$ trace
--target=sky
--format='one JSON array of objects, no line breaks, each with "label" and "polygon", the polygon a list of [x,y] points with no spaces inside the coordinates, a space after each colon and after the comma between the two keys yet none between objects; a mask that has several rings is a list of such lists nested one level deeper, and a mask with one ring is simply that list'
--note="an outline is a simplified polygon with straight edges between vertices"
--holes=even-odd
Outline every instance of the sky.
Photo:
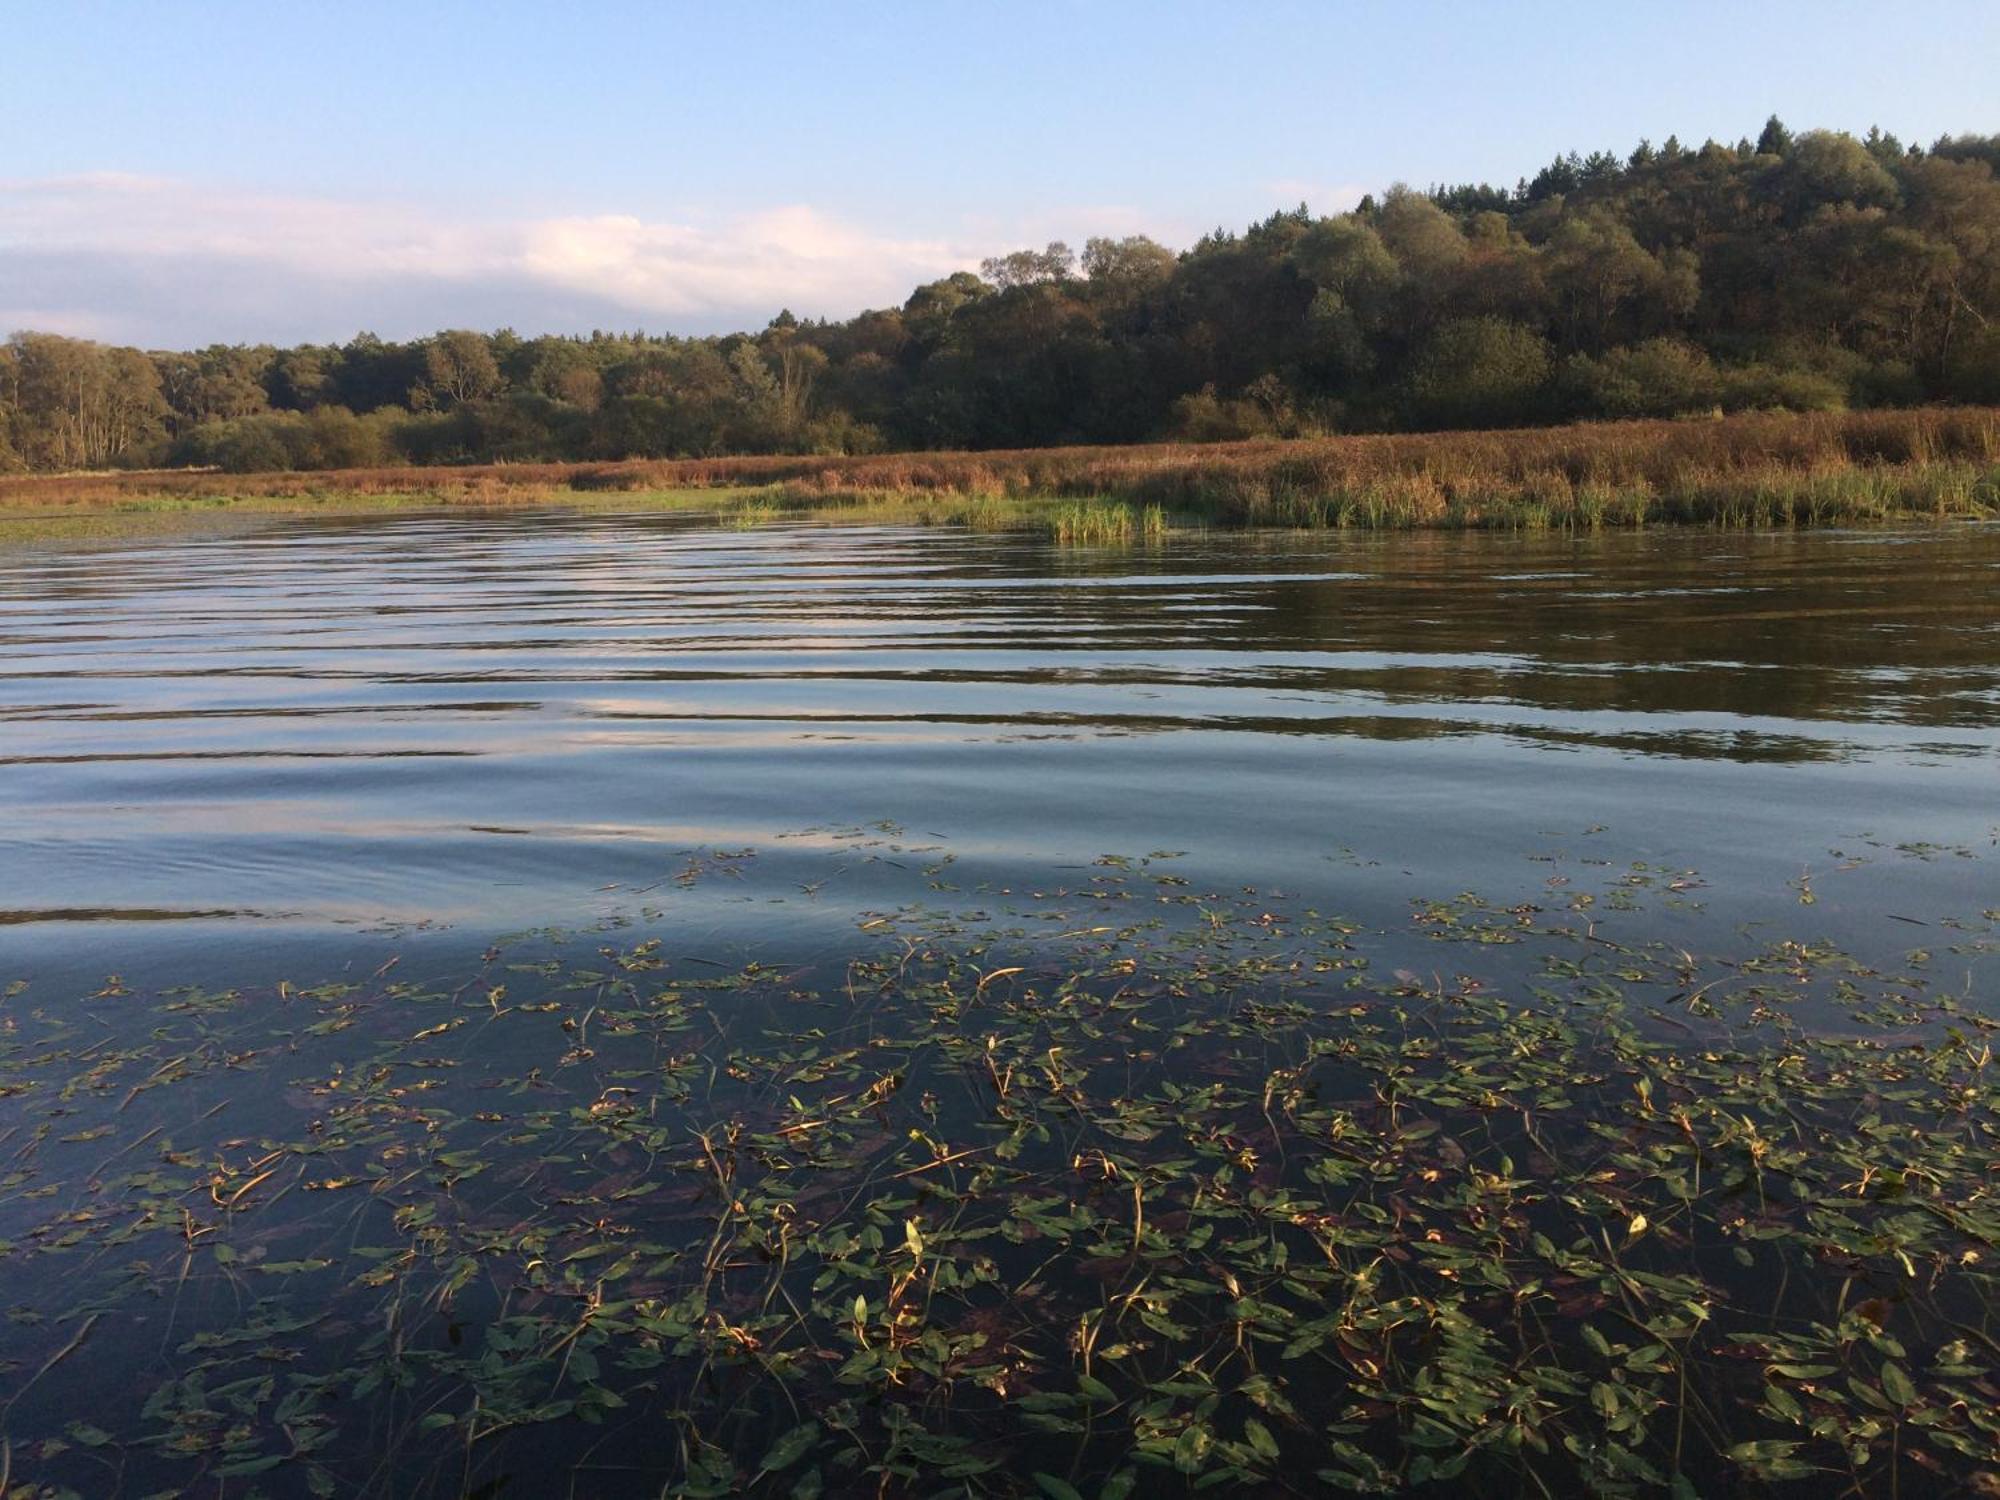
[{"label": "sky", "polygon": [[1302,202],[1325,214],[1395,182],[1513,181],[1564,151],[1754,135],[1773,111],[1795,129],[1883,127],[1911,140],[2000,131],[2000,5],[1990,0],[1761,0],[1282,3],[1255,0],[933,3],[590,3],[262,0],[255,4],[0,0],[0,330],[36,328],[152,347],[410,337],[443,327],[703,333],[762,326],[782,307],[816,318],[900,303],[915,285],[1021,246],[1144,232],[1176,248]]}]

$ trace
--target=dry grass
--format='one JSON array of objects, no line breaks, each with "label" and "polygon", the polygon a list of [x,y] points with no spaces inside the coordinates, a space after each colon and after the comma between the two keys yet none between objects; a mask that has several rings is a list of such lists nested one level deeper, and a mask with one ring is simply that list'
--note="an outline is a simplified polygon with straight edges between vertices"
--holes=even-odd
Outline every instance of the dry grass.
[{"label": "dry grass", "polygon": [[0,479],[0,511],[264,501],[391,498],[478,505],[532,504],[725,487],[785,487],[777,508],[794,513],[816,503],[836,515],[852,504],[882,518],[900,502],[947,497],[954,512],[977,500],[1106,499],[1224,523],[1309,526],[1589,527],[1654,522],[1766,525],[1915,516],[1985,515],[2000,509],[2000,411],[1981,407],[1817,414],[1752,414],[1708,421],[1605,423],[1538,429],[1191,445],[1172,444],[844,457],[788,456],[233,475],[182,471]]}]

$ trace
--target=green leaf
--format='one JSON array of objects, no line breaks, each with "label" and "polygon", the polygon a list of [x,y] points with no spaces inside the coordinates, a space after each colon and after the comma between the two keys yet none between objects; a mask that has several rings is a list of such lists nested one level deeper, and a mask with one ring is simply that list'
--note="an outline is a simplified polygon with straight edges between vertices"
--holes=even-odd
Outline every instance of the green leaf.
[{"label": "green leaf", "polygon": [[266,1455],[223,1464],[211,1472],[218,1478],[245,1477],[266,1472],[285,1462],[290,1455]]},{"label": "green leaf", "polygon": [[760,1460],[760,1469],[765,1472],[778,1472],[793,1465],[809,1451],[818,1435],[819,1423],[809,1421],[792,1429],[778,1439]]},{"label": "green leaf", "polygon": [[1890,1399],[1900,1406],[1907,1407],[1917,1403],[1918,1393],[1911,1379],[1901,1366],[1893,1362],[1885,1362],[1881,1374],[1883,1389]]},{"label": "green leaf", "polygon": [[1786,1419],[1796,1422],[1804,1422],[1804,1408],[1793,1394],[1778,1386],[1767,1384],[1764,1392],[1767,1405],[1775,1412]]},{"label": "green leaf", "polygon": [[1251,1448],[1265,1459],[1276,1460],[1279,1456],[1279,1446],[1268,1428],[1260,1421],[1253,1417],[1245,1420],[1245,1436]]},{"label": "green leaf", "polygon": [[1051,1500],[1084,1500],[1077,1489],[1065,1480],[1038,1470],[1033,1476],[1042,1491]]},{"label": "green leaf", "polygon": [[1213,1442],[1212,1436],[1205,1428],[1195,1422],[1183,1430],[1175,1444],[1172,1457],[1173,1465],[1183,1473],[1192,1474],[1200,1471]]},{"label": "green leaf", "polygon": [[1728,1451],[1731,1457],[1737,1459],[1767,1460],[1788,1457],[1801,1446],[1798,1442],[1785,1440],[1756,1440],[1736,1444]]},{"label": "green leaf", "polygon": [[1801,1446],[1798,1442],[1777,1440],[1760,1440],[1735,1444],[1729,1451],[1729,1457],[1762,1478],[1776,1480],[1807,1477],[1816,1471],[1810,1466],[1790,1456]]}]

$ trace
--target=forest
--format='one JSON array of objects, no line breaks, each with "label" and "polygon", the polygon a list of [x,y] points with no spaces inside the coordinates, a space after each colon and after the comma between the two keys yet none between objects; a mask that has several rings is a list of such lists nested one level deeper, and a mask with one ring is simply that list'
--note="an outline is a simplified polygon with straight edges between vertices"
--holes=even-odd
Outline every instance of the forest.
[{"label": "forest", "polygon": [[246,472],[437,464],[798,455],[1315,436],[1760,411],[1817,411],[2000,401],[2000,135],[1947,137],[1926,148],[1885,133],[1791,132],[1774,116],[1754,141],[1640,144],[1628,154],[1568,154],[1514,185],[1396,186],[1335,217],[1285,210],[1239,233],[1219,229],[1180,253],[1140,236],[1013,252],[915,289],[902,306],[821,322],[781,313],[760,332],[703,337],[607,332],[565,337],[450,330],[405,343],[361,333],[344,344],[144,351],[25,330],[0,345],[0,473],[192,466]]}]

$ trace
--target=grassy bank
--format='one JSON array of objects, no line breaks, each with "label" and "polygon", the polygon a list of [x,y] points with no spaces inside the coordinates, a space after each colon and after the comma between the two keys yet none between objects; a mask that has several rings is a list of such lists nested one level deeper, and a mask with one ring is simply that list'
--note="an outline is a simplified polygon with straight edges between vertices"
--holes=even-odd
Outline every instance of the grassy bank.
[{"label": "grassy bank", "polygon": [[1170,528],[1170,518],[1161,507],[1108,499],[1065,499],[1049,496],[995,496],[923,491],[857,491],[777,485],[611,492],[517,485],[496,494],[477,487],[372,492],[332,487],[298,494],[132,495],[121,499],[26,505],[0,503],[0,541],[63,541],[236,530],[262,516],[360,516],[418,510],[560,506],[567,509],[708,514],[725,526],[748,531],[767,524],[909,525],[1036,533],[1066,545],[1105,545],[1159,538]]},{"label": "grassy bank", "polygon": [[425,505],[567,504],[717,510],[743,520],[799,518],[1027,527],[1070,541],[1115,540],[1158,532],[1173,518],[1210,524],[1294,527],[1572,529],[1659,524],[1780,526],[1985,517],[2000,513],[2000,412],[1985,407],[1808,415],[1757,414],[1709,421],[1589,424],[1543,429],[1232,443],[828,457],[777,456],[588,464],[536,464],[233,475],[183,471],[0,479],[0,516],[232,506],[285,510]]}]

